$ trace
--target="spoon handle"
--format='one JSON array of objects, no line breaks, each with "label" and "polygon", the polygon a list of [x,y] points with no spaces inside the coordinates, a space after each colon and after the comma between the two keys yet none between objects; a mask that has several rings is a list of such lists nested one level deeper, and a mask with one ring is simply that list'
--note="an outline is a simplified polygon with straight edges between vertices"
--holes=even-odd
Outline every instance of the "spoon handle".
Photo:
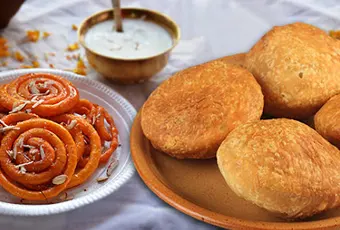
[{"label": "spoon handle", "polygon": [[120,0],[112,0],[112,4],[114,9],[114,14],[115,26],[116,24],[115,28],[117,32],[123,32],[122,20],[121,13]]}]

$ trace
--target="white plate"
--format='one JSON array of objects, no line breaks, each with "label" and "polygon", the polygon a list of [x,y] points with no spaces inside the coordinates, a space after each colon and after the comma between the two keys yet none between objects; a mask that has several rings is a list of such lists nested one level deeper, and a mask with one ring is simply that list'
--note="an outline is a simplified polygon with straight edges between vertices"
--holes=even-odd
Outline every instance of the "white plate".
[{"label": "white plate", "polygon": [[119,132],[119,141],[120,145],[114,153],[119,161],[119,165],[107,181],[100,183],[96,180],[105,170],[106,165],[99,167],[88,181],[82,185],[70,190],[67,190],[67,194],[74,196],[72,200],[49,204],[22,204],[19,198],[13,196],[0,187],[0,214],[24,216],[33,216],[55,214],[72,210],[100,199],[112,193],[127,181],[134,174],[134,168],[130,157],[129,136],[131,125],[136,112],[132,105],[120,95],[103,84],[93,80],[77,75],[73,73],[59,70],[43,69],[29,69],[25,70],[16,70],[0,73],[0,84],[7,83],[21,75],[29,73],[40,72],[56,74],[70,80],[78,89],[80,93],[80,97],[87,99],[106,108],[109,113],[113,116],[116,125]]}]

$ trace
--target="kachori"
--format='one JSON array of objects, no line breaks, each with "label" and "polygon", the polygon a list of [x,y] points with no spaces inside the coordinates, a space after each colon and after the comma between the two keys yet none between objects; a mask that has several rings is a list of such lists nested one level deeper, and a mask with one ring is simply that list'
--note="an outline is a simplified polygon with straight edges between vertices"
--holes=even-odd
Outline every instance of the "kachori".
[{"label": "kachori", "polygon": [[314,130],[301,122],[289,119],[276,119],[256,121],[241,125],[234,129],[223,142],[217,152],[217,160],[220,171],[230,188],[239,196],[269,211],[280,214],[287,218],[304,218],[329,209],[339,206],[340,180],[340,153],[336,147],[332,145]]},{"label": "kachori", "polygon": [[263,108],[263,97],[260,86],[250,72],[243,68],[237,65],[232,65],[222,61],[217,60],[189,68],[177,73],[172,77],[161,84],[150,96],[144,105],[141,112],[142,116],[141,121],[142,128],[145,135],[151,142],[155,148],[172,156],[178,158],[191,158],[202,159],[215,157],[217,149],[228,133],[240,124],[251,121],[259,120],[261,116]]},{"label": "kachori", "polygon": [[315,114],[314,121],[315,128],[322,136],[333,144],[340,148],[340,95],[337,95],[333,97]]},{"label": "kachori", "polygon": [[339,68],[340,70],[340,41],[331,37],[324,31],[314,26],[303,23],[295,23],[282,26],[276,26],[263,36],[252,48],[246,56],[245,61],[245,66],[250,70],[261,86],[264,96],[265,103],[264,112],[277,117],[285,117],[299,119],[305,119],[316,113],[325,102],[331,97],[340,93]]}]

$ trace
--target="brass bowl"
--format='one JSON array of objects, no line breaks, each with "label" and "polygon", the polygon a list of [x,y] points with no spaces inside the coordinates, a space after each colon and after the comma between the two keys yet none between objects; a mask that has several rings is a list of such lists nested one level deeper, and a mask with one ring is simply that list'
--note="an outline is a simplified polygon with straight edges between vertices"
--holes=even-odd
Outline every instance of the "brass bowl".
[{"label": "brass bowl", "polygon": [[88,47],[85,42],[85,35],[89,28],[96,24],[106,20],[113,20],[114,16],[114,13],[112,9],[105,10],[92,15],[83,21],[78,30],[78,38],[81,45],[85,48],[88,61],[94,69],[108,79],[117,83],[128,84],[143,82],[164,68],[168,61],[169,55],[172,49],[177,45],[180,38],[180,30],[177,24],[170,18],[158,12],[146,9],[134,8],[122,8],[122,18],[140,18],[145,17],[146,19],[158,24],[167,30],[172,37],[173,41],[172,47],[164,51],[163,53],[143,58],[130,59],[116,58],[104,55],[96,52]]}]

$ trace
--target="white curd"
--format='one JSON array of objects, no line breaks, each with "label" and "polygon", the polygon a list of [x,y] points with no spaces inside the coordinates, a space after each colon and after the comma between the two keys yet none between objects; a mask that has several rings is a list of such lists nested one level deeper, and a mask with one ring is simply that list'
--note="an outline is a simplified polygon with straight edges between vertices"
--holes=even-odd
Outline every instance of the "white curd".
[{"label": "white curd", "polygon": [[123,19],[123,32],[117,32],[113,29],[114,21],[110,20],[99,23],[91,27],[85,35],[85,42],[88,48],[98,53],[115,58],[132,59],[144,58],[159,54],[172,47],[173,43],[172,37],[166,29],[155,23],[150,21],[139,19]]}]

